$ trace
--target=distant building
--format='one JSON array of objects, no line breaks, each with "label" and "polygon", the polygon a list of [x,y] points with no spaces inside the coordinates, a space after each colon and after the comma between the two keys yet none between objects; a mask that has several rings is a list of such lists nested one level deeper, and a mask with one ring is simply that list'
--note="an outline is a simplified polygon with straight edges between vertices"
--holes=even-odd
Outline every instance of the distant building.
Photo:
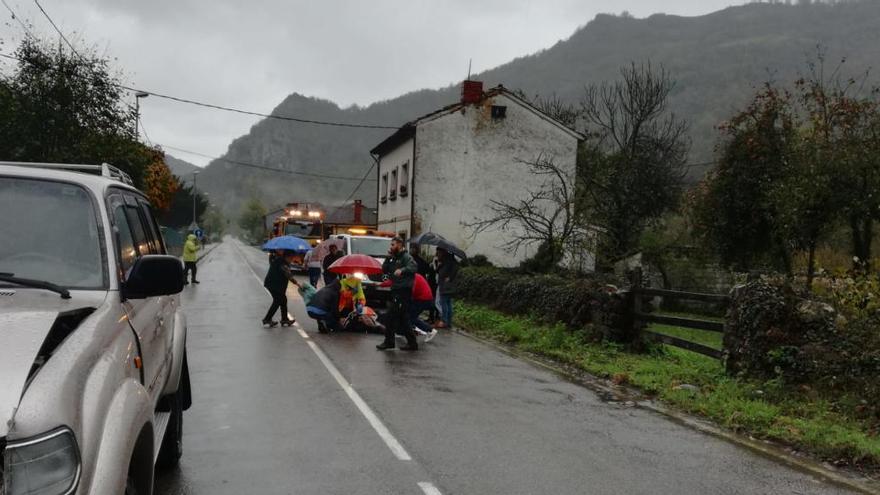
[{"label": "distant building", "polygon": [[491,200],[507,201],[523,197],[540,186],[546,178],[533,175],[523,161],[533,161],[540,155],[553,158],[555,163],[574,173],[578,146],[584,137],[541,111],[501,85],[484,92],[480,82],[464,81],[461,101],[407,123],[370,151],[378,160],[378,229],[401,233],[407,238],[428,231],[437,233],[463,248],[469,255],[484,254],[497,265],[511,266],[534,254],[535,246],[512,255],[499,247],[516,232],[486,231],[473,236],[468,224],[490,215],[487,206]]},{"label": "distant building", "polygon": [[375,209],[366,207],[360,199],[358,199],[341,207],[335,208],[330,208],[324,220],[326,234],[347,233],[362,234],[366,231],[372,231],[377,229],[377,212]]}]

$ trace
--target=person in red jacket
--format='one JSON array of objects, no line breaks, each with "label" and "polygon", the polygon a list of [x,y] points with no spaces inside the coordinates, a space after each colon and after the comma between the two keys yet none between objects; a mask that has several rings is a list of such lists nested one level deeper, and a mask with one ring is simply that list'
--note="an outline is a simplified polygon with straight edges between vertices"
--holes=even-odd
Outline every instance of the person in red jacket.
[{"label": "person in red jacket", "polygon": [[417,273],[415,276],[412,295],[412,303],[410,306],[410,318],[411,324],[425,335],[425,342],[428,342],[436,336],[438,332],[429,324],[420,318],[420,314],[425,311],[430,311],[434,304],[434,296],[427,280],[422,275]]}]

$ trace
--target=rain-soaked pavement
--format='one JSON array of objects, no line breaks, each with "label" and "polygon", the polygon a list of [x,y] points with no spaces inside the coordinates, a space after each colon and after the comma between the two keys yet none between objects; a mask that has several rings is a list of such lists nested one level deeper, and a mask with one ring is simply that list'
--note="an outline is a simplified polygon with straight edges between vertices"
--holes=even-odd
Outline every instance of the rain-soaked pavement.
[{"label": "rain-soaked pavement", "polygon": [[178,469],[158,476],[156,494],[592,494],[824,494],[849,493],[727,443],[679,425],[653,413],[603,402],[595,393],[460,335],[442,334],[415,353],[375,351],[380,335],[318,333],[294,290],[289,291],[290,307],[302,327],[263,329],[259,322],[270,301],[260,284],[266,268],[266,255],[229,237],[199,264],[200,286],[188,286],[182,298],[189,324],[188,349],[195,404],[184,417],[184,456]]}]

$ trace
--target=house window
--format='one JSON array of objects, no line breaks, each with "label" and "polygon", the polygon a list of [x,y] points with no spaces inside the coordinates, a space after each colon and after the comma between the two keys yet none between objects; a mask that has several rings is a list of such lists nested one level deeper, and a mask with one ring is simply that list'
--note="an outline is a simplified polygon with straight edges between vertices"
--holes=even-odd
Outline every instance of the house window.
[{"label": "house window", "polygon": [[380,202],[384,204],[387,202],[388,188],[388,173],[382,175],[381,184],[381,193]]},{"label": "house window", "polygon": [[506,118],[506,113],[507,107],[503,106],[493,105],[491,108],[491,115],[492,119],[498,120]]},{"label": "house window", "polygon": [[400,187],[400,196],[404,197],[408,195],[409,175],[409,163],[408,161],[401,166]]},{"label": "house window", "polygon": [[395,168],[391,173],[390,196],[389,200],[395,200],[397,196],[398,176],[398,168]]}]

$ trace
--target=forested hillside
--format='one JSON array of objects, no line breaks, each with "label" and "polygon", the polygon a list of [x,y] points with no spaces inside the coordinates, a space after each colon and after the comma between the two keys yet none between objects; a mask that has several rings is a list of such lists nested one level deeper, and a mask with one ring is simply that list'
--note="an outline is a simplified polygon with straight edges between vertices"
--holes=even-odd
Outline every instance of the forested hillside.
[{"label": "forested hillside", "polygon": [[[645,19],[600,14],[566,40],[547,49],[474,76],[490,87],[499,84],[533,95],[556,95],[571,102],[579,102],[585,85],[616,79],[620,67],[634,61],[663,65],[677,82],[670,101],[672,110],[689,121],[693,146],[691,163],[711,162],[718,134],[715,127],[747,102],[756,87],[768,79],[789,83],[815,58],[819,47],[825,52],[828,66],[833,69],[846,57],[843,74],[857,76],[880,63],[880,2],[864,1],[827,5],[752,4],[690,18],[658,14]],[[225,159],[293,171],[361,178],[373,162],[368,151],[392,131],[319,126],[266,119],[231,143]],[[235,214],[246,199],[258,195],[268,207],[290,200],[315,200],[330,204],[344,200],[358,182],[272,172],[216,160],[199,177],[199,186],[207,189],[213,197],[223,197],[226,211]],[[388,125],[398,125],[457,100],[459,91],[457,83],[441,89],[418,91],[365,107],[339,108],[335,103],[291,94],[273,110],[275,114],[318,120]],[[375,205],[375,181],[365,182],[355,196]],[[707,167],[691,167],[692,176],[702,176]]]}]

